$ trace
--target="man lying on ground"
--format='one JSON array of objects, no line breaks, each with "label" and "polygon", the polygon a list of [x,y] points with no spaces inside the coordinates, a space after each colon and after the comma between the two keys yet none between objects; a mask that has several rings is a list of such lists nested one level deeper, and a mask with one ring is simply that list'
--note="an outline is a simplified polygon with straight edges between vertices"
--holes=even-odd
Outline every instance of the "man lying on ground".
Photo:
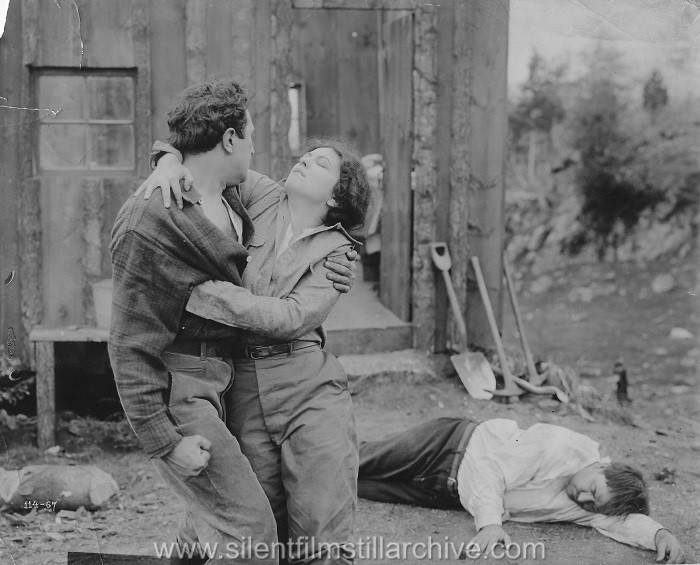
[{"label": "man lying on ground", "polygon": [[506,520],[525,522],[570,522],[594,528],[604,535],[633,546],[657,551],[659,561],[667,557],[673,563],[684,563],[685,553],[671,532],[648,517],[650,509],[648,491],[640,472],[627,465],[610,462],[609,458],[600,456],[596,441],[563,427],[546,424],[536,424],[525,430],[520,429],[514,420],[492,419],[482,423],[462,418],[439,418],[379,441],[361,443],[358,497],[381,502],[402,503],[443,509],[464,508],[474,516],[477,535],[470,541],[487,555],[495,545],[512,543],[501,524]]}]

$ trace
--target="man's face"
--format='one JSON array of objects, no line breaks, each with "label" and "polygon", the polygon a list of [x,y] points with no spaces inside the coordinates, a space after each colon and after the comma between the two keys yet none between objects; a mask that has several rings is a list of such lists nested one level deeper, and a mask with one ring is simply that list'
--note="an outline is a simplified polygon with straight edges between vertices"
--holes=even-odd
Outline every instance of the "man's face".
[{"label": "man's face", "polygon": [[581,470],[572,477],[566,485],[566,492],[570,499],[587,511],[595,513],[603,505],[611,500],[612,496],[605,477],[604,472],[606,465],[602,463],[596,463]]},{"label": "man's face", "polygon": [[226,184],[230,185],[235,185],[239,184],[245,180],[250,164],[251,157],[255,154],[253,143],[253,134],[255,130],[250,113],[246,110],[246,126],[244,132],[244,139],[239,138],[234,132],[232,139],[233,149],[231,156],[231,177]]}]

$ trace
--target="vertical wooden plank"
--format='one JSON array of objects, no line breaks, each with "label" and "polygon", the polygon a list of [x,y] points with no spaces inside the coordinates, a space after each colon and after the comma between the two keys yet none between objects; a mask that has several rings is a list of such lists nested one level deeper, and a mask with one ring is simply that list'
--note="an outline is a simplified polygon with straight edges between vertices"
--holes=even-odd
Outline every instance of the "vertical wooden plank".
[{"label": "vertical wooden plank", "polygon": [[133,45],[134,63],[137,68],[136,93],[135,99],[136,173],[137,177],[145,178],[150,172],[149,157],[152,141],[151,122],[148,118],[151,114],[151,62],[152,58],[151,54],[148,29],[149,25],[149,0],[131,0],[132,10],[131,33]]},{"label": "vertical wooden plank", "polygon": [[83,187],[81,181],[66,177],[49,177],[41,179],[41,197],[42,271],[42,280],[44,315],[42,321],[43,325],[58,326],[83,323],[83,299],[84,277],[82,261],[83,247],[82,229],[83,225]]},{"label": "vertical wooden plank", "polygon": [[55,445],[56,411],[54,342],[38,342],[34,344],[37,374],[36,379],[37,425],[37,441],[39,449],[43,450]]},{"label": "vertical wooden plank", "polygon": [[[437,57],[437,122],[436,155],[437,175],[436,198],[436,240],[450,242],[450,160],[452,139],[451,134],[453,76],[452,70],[453,64],[452,58],[454,33],[454,0],[442,2],[436,13]],[[442,279],[435,270],[435,351],[445,351],[449,339],[452,345],[454,332],[448,333],[449,306],[447,292]]]},{"label": "vertical wooden plank", "polygon": [[[504,239],[504,186],[507,132],[507,116],[506,85],[509,5],[507,0],[473,0],[473,18],[465,38],[469,42],[472,56],[470,75],[469,119],[471,124],[468,208],[468,230],[472,254],[479,256],[496,317],[500,326],[502,319],[503,287],[502,255]],[[491,337],[485,313],[478,299],[478,292],[469,292],[468,309],[470,313],[468,326],[475,342],[481,345],[491,344]]]},{"label": "vertical wooden plank", "polygon": [[255,170],[267,173],[271,171],[270,154],[271,121],[270,108],[271,38],[271,0],[259,0],[254,3],[254,59],[253,98],[252,102],[253,110],[253,121],[256,129],[254,138],[255,152],[251,166]]},{"label": "vertical wooden plank", "polygon": [[[437,74],[436,45],[437,41],[435,7],[425,6],[417,9],[415,16],[414,66],[415,70],[412,88],[414,113],[413,174],[411,178],[411,187],[413,195],[412,299],[414,330],[414,347],[426,351],[432,349],[436,327],[435,269],[432,263],[430,245],[436,240],[437,174],[436,138],[437,134]],[[385,256],[383,238],[382,243],[382,263],[391,258]]]},{"label": "vertical wooden plank", "polygon": [[168,136],[166,114],[175,95],[187,86],[186,62],[185,53],[185,35],[184,0],[151,0],[150,5],[149,30],[151,58],[158,63],[151,66],[151,127],[154,139],[166,140]]},{"label": "vertical wooden plank", "polygon": [[[23,122],[19,129],[20,143],[20,162],[22,184],[19,199],[19,244],[22,308],[22,323],[27,334],[37,324],[43,319],[43,306],[41,285],[42,277],[40,183],[34,178],[33,161],[32,123]],[[22,2],[22,13],[23,61],[21,107],[32,107],[33,100],[29,65],[39,64],[41,25],[38,2]]]},{"label": "vertical wooden plank", "polygon": [[[20,135],[19,121],[34,119],[36,113],[8,108],[0,108],[0,160],[3,172],[0,176],[0,201],[4,202],[0,210],[0,338],[4,344],[9,335],[14,335],[16,340],[12,354],[19,357],[24,357],[25,335],[21,321],[21,286],[18,223],[18,203],[21,188]],[[8,10],[5,31],[0,44],[0,105],[6,106],[23,107],[21,100],[22,74],[22,55],[21,6],[20,2],[11,2]],[[14,277],[11,283],[7,285],[3,282],[14,273]]]},{"label": "vertical wooden plank", "polygon": [[207,39],[206,54],[207,76],[223,76],[232,78],[241,84],[250,88],[252,60],[253,6],[251,0],[239,0],[234,3],[229,0],[210,0],[207,5],[206,22],[206,35]]},{"label": "vertical wooden plank", "polygon": [[384,25],[384,63],[382,71],[384,75],[384,115],[382,119],[382,149],[386,162],[384,179],[385,207],[382,222],[382,246],[380,268],[380,296],[382,303],[404,321],[410,320],[411,288],[410,272],[412,241],[411,157],[413,146],[412,102],[413,50],[413,23],[412,14]]},{"label": "vertical wooden plank", "polygon": [[[135,58],[133,36],[133,28],[139,24],[140,16],[135,13],[132,0],[124,0],[117,2],[113,0],[76,0],[80,29],[80,38],[83,43],[84,52],[81,66],[90,67],[110,67],[114,68],[135,66]],[[62,2],[64,11],[72,2]]]},{"label": "vertical wooden plank", "polygon": [[339,14],[328,10],[294,10],[294,16],[299,25],[296,29],[303,66],[300,70],[306,85],[306,123],[308,136],[330,136],[338,134],[339,126],[338,57],[337,25]]},{"label": "vertical wooden plank", "polygon": [[102,261],[100,278],[108,278],[112,276],[111,257],[109,250],[109,246],[111,242],[111,233],[114,222],[119,211],[123,205],[133,192],[134,184],[132,178],[104,178],[102,181],[102,187],[103,202],[101,212],[101,236],[102,246],[101,259]]},{"label": "vertical wooden plank", "polygon": [[61,66],[80,67],[82,63],[83,52],[82,29],[80,14],[80,5],[69,2],[58,3],[51,0],[36,0],[36,2],[24,2],[25,8],[30,4],[35,4],[40,24],[39,33],[37,39],[37,57],[34,64],[45,66]]},{"label": "vertical wooden plank", "polygon": [[185,0],[185,31],[186,65],[187,85],[192,85],[203,81],[207,75],[206,62],[206,50],[207,46],[206,33],[206,0]]},{"label": "vertical wooden plank", "polygon": [[98,281],[102,278],[103,252],[102,227],[104,223],[104,207],[105,201],[102,182],[100,178],[84,178],[82,182],[83,202],[83,224],[81,228],[83,240],[82,270],[85,276],[83,290],[83,319],[85,324],[95,326],[96,322],[91,283]]},{"label": "vertical wooden plank", "polygon": [[[474,56],[472,38],[474,22],[473,15],[473,3],[456,3],[455,10],[455,26],[453,48],[452,83],[452,94],[453,106],[451,118],[451,136],[450,183],[451,187],[450,210],[450,224],[451,231],[449,240],[453,261],[452,278],[462,311],[466,310],[467,292],[467,278],[471,256],[473,252],[468,235],[468,190],[472,163],[471,98],[472,78],[470,73]],[[472,319],[475,313],[470,310],[467,314],[467,320]]]},{"label": "vertical wooden plank", "polygon": [[356,10],[343,11],[337,22],[337,34],[339,62],[338,67],[338,88],[339,108],[343,109],[339,114],[339,134],[349,139],[363,154],[379,152],[379,127],[377,49],[377,34],[376,16],[372,11]]},{"label": "vertical wooden plank", "polygon": [[293,48],[291,30],[293,21],[290,0],[281,0],[273,3],[271,13],[271,34],[272,40],[271,55],[271,89],[270,96],[271,144],[270,177],[275,178],[282,178],[288,173],[291,163],[291,154],[287,137],[290,123],[290,106],[288,100],[288,84],[293,79],[292,72],[291,52]]}]

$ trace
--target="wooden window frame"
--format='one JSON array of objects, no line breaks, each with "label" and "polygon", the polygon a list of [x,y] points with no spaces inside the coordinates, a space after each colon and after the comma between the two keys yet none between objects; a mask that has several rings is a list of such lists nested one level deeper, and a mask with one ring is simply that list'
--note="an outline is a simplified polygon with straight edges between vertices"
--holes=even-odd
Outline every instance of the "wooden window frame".
[{"label": "wooden window frame", "polygon": [[[36,120],[32,133],[33,145],[33,167],[35,175],[44,175],[117,176],[123,174],[136,175],[138,167],[138,153],[139,121],[149,117],[138,115],[138,68],[113,68],[35,67],[31,69],[32,98],[34,107],[38,107],[40,78],[48,76],[79,77],[86,81],[90,77],[103,77],[130,78],[132,82],[132,115],[130,120],[124,119],[94,119],[88,116],[83,106],[84,115],[82,119],[61,120],[49,115]],[[101,166],[89,167],[63,167],[59,169],[42,168],[40,161],[40,130],[42,124],[84,125],[87,129],[90,125],[128,125],[132,126],[133,146],[132,167]],[[85,96],[82,104],[89,105],[89,98]],[[87,136],[88,144],[91,139]]]}]

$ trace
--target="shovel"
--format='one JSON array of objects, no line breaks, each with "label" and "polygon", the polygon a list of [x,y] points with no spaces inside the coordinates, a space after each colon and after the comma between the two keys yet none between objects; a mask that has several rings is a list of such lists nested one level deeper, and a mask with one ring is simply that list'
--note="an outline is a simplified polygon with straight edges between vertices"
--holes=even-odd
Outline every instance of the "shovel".
[{"label": "shovel", "polygon": [[492,368],[483,354],[479,352],[470,352],[466,350],[467,338],[467,332],[466,327],[449,273],[452,264],[450,255],[446,244],[441,242],[431,244],[431,253],[434,264],[442,272],[449,299],[450,305],[465,349],[461,354],[451,356],[452,363],[462,383],[473,398],[487,400],[492,398],[492,393],[496,388],[496,380]]},{"label": "shovel", "polygon": [[554,386],[538,386],[542,384],[542,378],[537,372],[532,354],[526,337],[515,290],[510,267],[507,259],[504,253],[503,262],[503,267],[510,299],[514,314],[523,350],[524,349],[530,382],[514,377],[514,381],[520,386],[531,393],[538,394],[555,395],[559,401],[565,404],[569,404],[569,397],[565,392]]},{"label": "shovel", "polygon": [[500,363],[504,381],[504,388],[493,392],[494,395],[509,398],[518,396],[524,393],[523,389],[518,386],[508,364],[506,355],[490,300],[478,257],[474,256],[471,260],[472,264],[477,280],[479,290],[486,313],[493,339],[495,343]]}]

